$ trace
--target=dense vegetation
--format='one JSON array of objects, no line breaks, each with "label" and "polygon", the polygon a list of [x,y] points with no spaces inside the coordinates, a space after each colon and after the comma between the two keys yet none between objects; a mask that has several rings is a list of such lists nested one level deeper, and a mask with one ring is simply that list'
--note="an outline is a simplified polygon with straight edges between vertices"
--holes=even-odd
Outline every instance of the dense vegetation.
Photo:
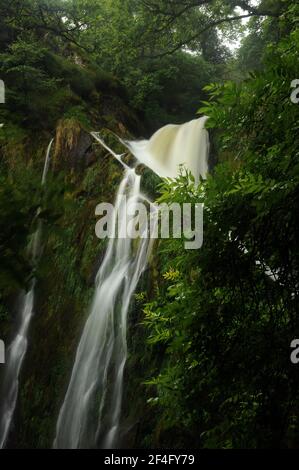
[{"label": "dense vegetation", "polygon": [[[37,312],[23,375],[16,428],[10,446],[31,447],[50,447],[57,414],[92,291],[93,280],[105,248],[94,237],[94,209],[99,200],[112,200],[121,174],[119,166],[89,141],[88,131],[100,128],[115,150],[119,144],[111,135],[150,135],[153,130],[170,121],[179,123],[193,118],[197,112],[207,115],[212,142],[210,176],[197,187],[184,170],[176,181],[165,181],[157,188],[154,176],[144,173],[145,189],[166,202],[204,202],[204,244],[200,250],[186,251],[181,240],[162,240],[132,305],[126,395],[136,408],[123,410],[126,421],[138,422],[138,430],[126,439],[131,446],[209,447],[216,448],[298,447],[299,413],[297,401],[298,375],[289,358],[291,341],[299,334],[297,314],[299,278],[298,239],[299,182],[298,147],[299,106],[290,101],[291,85],[299,69],[299,8],[289,0],[252,2],[241,0],[188,0],[181,2],[174,0],[0,0],[0,77],[6,83],[6,105],[0,105],[0,172],[0,256],[0,336],[9,339],[13,325],[15,298],[20,288],[27,288],[33,275],[38,277]],[[39,266],[33,266],[26,246],[40,219],[44,222],[44,256]],[[39,186],[45,148],[56,131],[52,174],[45,189]],[[243,34],[240,17],[250,18],[247,35],[234,55],[225,44]]]},{"label": "dense vegetation", "polygon": [[[298,447],[298,406],[297,402],[298,374],[289,359],[289,344],[299,331],[297,314],[299,278],[298,233],[298,142],[295,135],[298,131],[299,108],[290,101],[290,85],[298,69],[298,7],[291,6],[280,25],[280,39],[263,50],[263,66],[240,83],[230,81],[205,87],[212,97],[200,111],[209,116],[208,127],[217,130],[218,153],[221,160],[207,180],[196,187],[183,175],[175,182],[165,183],[162,187],[162,200],[170,202],[201,201],[205,203],[204,234],[204,246],[199,252],[185,251],[182,244],[176,240],[161,242],[161,265],[163,269],[157,285],[157,295],[145,307],[145,321],[150,333],[149,343],[164,353],[163,367],[149,383],[156,385],[156,393],[149,400],[162,414],[163,442],[172,443],[173,436],[169,439],[169,430],[180,434],[183,446],[191,442],[202,447],[240,448]],[[262,35],[270,28],[267,24],[261,29]],[[244,48],[253,40],[247,37]]]}]

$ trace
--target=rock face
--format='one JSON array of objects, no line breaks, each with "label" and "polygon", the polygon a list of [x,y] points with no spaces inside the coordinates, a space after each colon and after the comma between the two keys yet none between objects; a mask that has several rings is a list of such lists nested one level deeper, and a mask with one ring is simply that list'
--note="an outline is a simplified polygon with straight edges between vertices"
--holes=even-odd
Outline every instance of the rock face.
[{"label": "rock face", "polygon": [[[51,170],[67,183],[66,198],[70,204],[64,204],[64,213],[60,221],[58,230],[50,227],[45,231],[43,240],[44,248],[43,255],[38,271],[34,315],[30,327],[30,340],[20,379],[19,397],[13,426],[8,444],[10,448],[52,448],[57,417],[73,365],[74,357],[86,318],[94,289],[94,281],[106,248],[106,242],[95,237],[95,207],[102,202],[113,202],[123,173],[123,166],[115,159],[92,138],[87,128],[75,119],[63,119],[58,122],[52,154]],[[132,359],[133,369],[130,360],[127,368],[130,372],[130,389],[124,392],[131,397],[138,383],[142,381],[137,373],[132,381],[135,366],[139,361],[136,355],[143,354],[143,341],[133,337],[140,334],[140,327],[135,331],[134,324],[140,321],[142,313],[141,308],[132,305],[132,342],[135,350]],[[116,137],[116,134],[124,138],[133,138],[121,120],[116,122],[110,131],[105,127],[98,129],[105,142],[118,153],[122,153],[126,150]],[[124,411],[125,426],[124,437],[132,446],[135,442],[136,424],[141,413],[134,407]],[[143,408],[145,401],[142,388],[138,405],[138,410]],[[47,146],[46,135],[43,148]],[[153,184],[149,181],[149,191]]]},{"label": "rock face", "polygon": [[[57,125],[55,139],[55,145],[53,158],[55,171],[66,170],[72,170],[76,172],[81,172],[96,162],[95,148],[94,146],[95,142],[90,133],[78,120],[71,118],[60,120]],[[107,141],[111,143],[112,148],[116,151],[118,147],[120,153],[126,152],[126,147],[119,142],[117,136],[124,138],[132,138],[130,133],[123,123],[118,121],[110,128],[103,127],[100,132],[101,136]],[[135,157],[128,153],[123,160],[128,164],[136,163]]]},{"label": "rock face", "polygon": [[59,121],[56,131],[55,147],[53,161],[54,159],[54,167],[58,170],[62,168],[78,170],[82,170],[88,166],[91,162],[90,155],[90,151],[92,144],[92,138],[89,133],[85,131],[80,123],[73,119],[67,119]]}]

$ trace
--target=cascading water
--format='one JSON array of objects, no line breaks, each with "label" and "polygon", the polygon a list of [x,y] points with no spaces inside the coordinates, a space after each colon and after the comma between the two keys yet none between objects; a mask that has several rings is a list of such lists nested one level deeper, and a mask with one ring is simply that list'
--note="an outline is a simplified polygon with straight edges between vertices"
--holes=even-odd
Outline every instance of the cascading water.
[{"label": "cascading water", "polygon": [[193,175],[197,182],[200,174],[204,179],[208,171],[207,154],[208,156],[209,140],[208,133],[204,127],[207,117],[202,117],[180,125],[166,125],[159,130],[148,140],[144,140],[125,143],[136,158],[142,163],[150,168],[161,177],[175,178],[178,174],[178,169],[180,165],[184,165]]},{"label": "cascading water", "polygon": [[[139,279],[146,266],[147,258],[150,247],[149,238],[138,239],[136,247],[129,238],[110,238],[104,260],[97,275],[96,288],[90,315],[85,326],[78,348],[69,386],[59,415],[56,438],[54,444],[55,448],[75,448],[96,447],[98,439],[102,439],[101,446],[109,448],[116,443],[121,407],[122,388],[124,368],[127,356],[126,329],[128,308]],[[133,210],[142,197],[140,191],[140,177],[136,174],[134,169],[127,169],[120,185],[116,200],[113,226],[118,225],[118,232],[122,233],[127,230],[126,214],[123,209],[124,197]],[[111,407],[106,406],[105,399],[109,389]],[[106,418],[102,417],[104,410]]]},{"label": "cascading water", "polygon": [[[17,332],[7,351],[7,361],[5,365],[4,375],[1,390],[2,403],[0,403],[0,450],[5,446],[10,431],[17,400],[19,384],[19,376],[27,349],[28,343],[28,333],[30,322],[34,312],[34,298],[35,280],[33,280],[30,289],[27,293],[22,294],[20,304],[19,313],[17,319]],[[34,264],[38,258],[40,250],[41,224],[39,223],[36,231],[32,239],[29,249]],[[47,149],[42,178],[42,185],[45,185],[50,159],[50,154],[53,141],[52,139]]]},{"label": "cascading water", "polygon": [[[127,316],[131,300],[140,278],[146,267],[151,248],[151,239],[146,237],[135,240],[128,238],[111,238],[102,264],[96,277],[96,288],[90,314],[87,321],[78,347],[69,385],[58,418],[54,448],[113,448],[119,444],[124,370],[127,357],[126,333],[127,329]],[[158,131],[149,141],[131,142],[124,142],[137,159],[162,176],[175,177],[178,173],[178,166],[183,163],[198,178],[200,173],[204,178],[207,172],[208,134],[204,128],[205,118],[201,118],[179,126],[166,126]],[[140,177],[123,163],[125,167],[125,173],[117,194],[113,222],[113,227],[118,226],[118,234],[127,233],[127,221],[126,212],[123,202],[125,197],[131,213],[144,198],[140,190]],[[94,137],[122,163],[121,158],[109,149],[96,133],[92,133]]]}]

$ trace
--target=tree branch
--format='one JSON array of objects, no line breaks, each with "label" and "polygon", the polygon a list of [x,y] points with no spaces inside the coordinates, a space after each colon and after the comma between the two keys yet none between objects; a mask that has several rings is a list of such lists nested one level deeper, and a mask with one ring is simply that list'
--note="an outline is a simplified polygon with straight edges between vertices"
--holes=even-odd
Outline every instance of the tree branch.
[{"label": "tree branch", "polygon": [[[152,13],[157,14],[163,16],[174,16],[179,17],[187,11],[191,9],[196,8],[207,5],[212,5],[215,0],[190,0],[186,1],[176,0],[166,0],[162,8],[159,3],[156,3],[151,0],[142,0],[143,5],[147,8],[151,10]],[[259,6],[255,7],[250,5],[247,0],[235,0],[231,6],[232,8],[239,7],[246,11],[250,13],[254,13],[260,16],[277,16],[277,14],[271,10],[267,9],[263,9]],[[177,7],[182,7],[181,11],[175,13],[173,9]]]},{"label": "tree branch", "polygon": [[[212,22],[207,25],[206,27],[199,31],[198,32],[187,39],[177,44],[176,46],[169,50],[159,54],[152,56],[147,56],[147,58],[160,58],[172,54],[183,47],[184,46],[193,41],[199,37],[205,32],[212,28],[219,26],[219,25],[227,22],[227,23],[235,21],[238,21],[245,18],[249,18],[257,15],[258,14],[254,13],[249,13],[243,15],[223,18]],[[259,16],[265,16],[263,15],[258,15]]]}]

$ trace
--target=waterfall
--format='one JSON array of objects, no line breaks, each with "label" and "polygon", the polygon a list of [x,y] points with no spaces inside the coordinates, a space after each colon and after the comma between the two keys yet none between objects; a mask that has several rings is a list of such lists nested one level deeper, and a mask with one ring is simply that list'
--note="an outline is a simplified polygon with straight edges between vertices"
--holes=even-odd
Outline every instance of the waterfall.
[{"label": "waterfall", "polygon": [[129,149],[138,160],[150,168],[161,177],[175,178],[177,176],[179,165],[183,165],[190,170],[197,182],[200,174],[204,178],[206,177],[208,170],[207,158],[209,145],[209,140],[208,133],[204,127],[207,117],[204,116],[181,125],[166,125],[159,130],[148,140],[143,140],[125,143]]},{"label": "waterfall", "polygon": [[[119,444],[124,370],[127,358],[127,317],[131,300],[140,278],[146,267],[152,244],[150,237],[141,237],[136,240],[125,238],[110,238],[104,259],[96,277],[95,292],[89,315],[78,346],[69,384],[58,418],[54,448],[116,448]],[[136,157],[138,161],[145,164],[161,176],[175,177],[178,173],[178,165],[183,164],[191,170],[197,180],[200,174],[205,177],[207,170],[208,136],[204,127],[205,117],[180,126],[170,125],[160,129],[149,141],[123,142]],[[123,162],[120,155],[115,154],[101,139],[97,134],[91,134],[126,168],[117,193],[113,218],[113,228],[118,224],[118,233],[127,233],[127,220],[123,205],[124,195],[132,213],[135,205],[145,200],[140,189],[140,176]]]},{"label": "waterfall", "polygon": [[[27,293],[23,293],[20,300],[20,306],[17,318],[17,331],[15,336],[7,351],[7,360],[5,365],[3,381],[1,388],[1,393],[2,403],[0,403],[0,450],[4,447],[7,441],[11,426],[17,401],[19,385],[19,376],[27,349],[28,343],[28,333],[30,322],[34,312],[34,299],[35,279],[31,284],[30,289]],[[29,249],[34,264],[38,258],[40,250],[41,224],[39,221],[37,230],[33,236]],[[53,142],[52,139],[47,149],[42,178],[42,185],[45,184],[47,172],[49,167],[50,157],[50,153]]]},{"label": "waterfall", "polygon": [[[127,357],[127,348],[126,335],[127,315],[131,299],[141,275],[146,266],[151,244],[149,238],[143,238],[136,241],[126,238],[110,238],[105,256],[96,278],[96,289],[89,317],[86,324],[79,344],[67,393],[58,418],[57,431],[54,447],[59,448],[77,448],[96,447],[98,438],[102,441],[100,446],[109,448],[115,445],[118,436],[121,407],[124,368]],[[140,177],[136,174],[134,169],[127,169],[120,185],[116,199],[113,227],[118,223],[119,230],[126,230],[126,215],[122,209],[124,196],[133,209],[142,197],[140,190]],[[108,392],[110,398],[107,406],[105,398]],[[117,213],[121,215],[117,221]],[[105,419],[102,418],[105,410]]]}]

